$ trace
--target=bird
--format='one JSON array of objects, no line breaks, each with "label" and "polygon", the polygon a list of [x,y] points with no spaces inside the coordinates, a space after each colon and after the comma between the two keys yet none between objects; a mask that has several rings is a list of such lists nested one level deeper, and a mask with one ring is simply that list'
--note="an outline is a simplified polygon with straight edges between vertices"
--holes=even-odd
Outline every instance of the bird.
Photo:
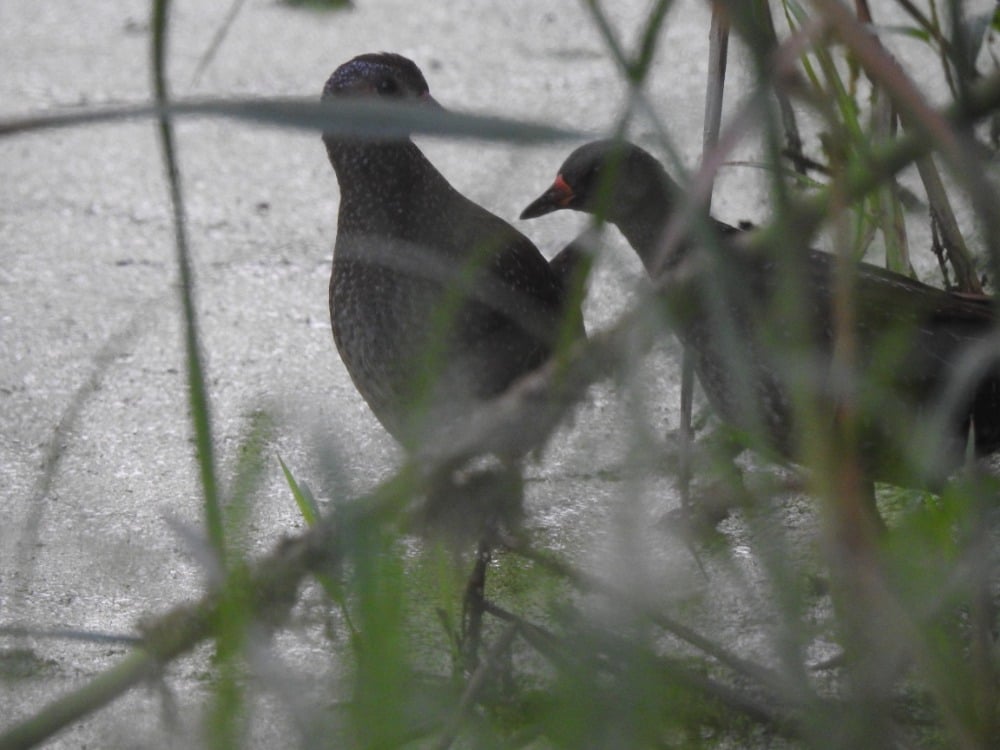
[{"label": "bird", "polygon": [[[414,450],[426,440],[445,440],[476,405],[496,396],[551,357],[564,330],[584,336],[579,301],[572,303],[567,280],[582,254],[573,243],[550,264],[526,235],[457,191],[408,136],[348,134],[324,131],[322,139],[341,190],[329,291],[330,314],[335,345],[356,388],[384,428],[407,449]],[[419,67],[411,60],[394,52],[360,54],[336,68],[323,86],[323,101],[379,100],[439,108]]]},{"label": "bird", "polygon": [[[837,258],[828,253],[806,247],[779,255],[754,252],[741,241],[746,232],[704,214],[690,223],[696,230],[669,249],[662,243],[667,222],[682,203],[683,193],[656,158],[637,145],[620,139],[606,139],[581,145],[564,160],[551,187],[522,211],[523,220],[566,209],[598,215],[621,231],[663,293],[678,338],[693,358],[695,372],[712,408],[752,444],[784,460],[802,463],[806,457],[805,444],[816,429],[800,406],[818,398],[835,420],[846,405],[853,405],[858,416],[857,456],[864,475],[872,480],[927,489],[938,487],[964,460],[971,433],[975,453],[980,456],[1000,450],[1000,340],[997,333],[998,311],[989,297],[945,291],[862,261],[854,266],[853,368],[846,372],[835,352],[838,341],[834,293]],[[703,247],[695,240],[712,239]]]}]

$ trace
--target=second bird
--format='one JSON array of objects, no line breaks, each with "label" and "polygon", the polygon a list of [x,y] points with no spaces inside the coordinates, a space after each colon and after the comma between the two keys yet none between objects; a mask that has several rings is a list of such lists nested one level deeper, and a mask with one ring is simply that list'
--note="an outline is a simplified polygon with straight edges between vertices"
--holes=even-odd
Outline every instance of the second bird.
[{"label": "second bird", "polygon": [[699,237],[715,236],[714,251],[685,242],[664,248],[664,229],[682,198],[680,188],[651,155],[633,144],[601,140],[580,147],[565,160],[552,187],[525,209],[521,218],[532,218],[563,208],[599,214],[618,227],[663,289],[680,339],[693,356],[696,372],[712,406],[726,421],[756,438],[755,443],[796,461],[807,457],[805,446],[821,425],[807,415],[810,403],[831,419],[852,407],[859,416],[858,446],[863,469],[869,477],[899,484],[936,485],[961,462],[971,427],[976,452],[980,455],[1000,450],[1000,374],[996,335],[998,318],[991,300],[943,291],[866,263],[857,264],[853,287],[854,324],[850,330],[854,351],[838,361],[833,351],[846,339],[838,335],[834,299],[836,261],[832,255],[792,243],[780,253],[755,253],[740,245],[736,229],[703,215],[698,222]]}]

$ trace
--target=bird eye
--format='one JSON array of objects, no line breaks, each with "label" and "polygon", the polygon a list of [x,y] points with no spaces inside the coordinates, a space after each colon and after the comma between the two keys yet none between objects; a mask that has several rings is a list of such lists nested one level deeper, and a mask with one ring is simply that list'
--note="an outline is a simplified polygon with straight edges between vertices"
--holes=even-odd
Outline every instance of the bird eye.
[{"label": "bird eye", "polygon": [[377,84],[376,89],[379,94],[388,95],[392,95],[398,93],[399,87],[395,79],[391,78],[382,78]]}]

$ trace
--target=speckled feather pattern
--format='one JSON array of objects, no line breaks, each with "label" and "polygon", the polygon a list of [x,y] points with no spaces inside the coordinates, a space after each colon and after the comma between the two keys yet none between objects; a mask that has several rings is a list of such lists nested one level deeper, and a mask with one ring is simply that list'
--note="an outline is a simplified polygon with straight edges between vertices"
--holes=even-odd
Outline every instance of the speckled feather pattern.
[{"label": "speckled feather pattern", "polygon": [[[327,152],[339,180],[341,199],[330,289],[330,312],[336,346],[358,390],[387,430],[404,444],[415,438],[413,401],[423,377],[434,377],[421,418],[436,422],[463,418],[471,404],[501,394],[513,381],[540,365],[551,355],[562,320],[565,296],[561,280],[530,241],[513,227],[457,192],[411,141],[369,142],[325,138]],[[385,61],[378,55],[358,61],[352,70],[335,72],[324,91],[359,87],[358,79],[377,75]],[[416,79],[410,62],[405,60],[402,85],[419,97],[422,78]]]}]

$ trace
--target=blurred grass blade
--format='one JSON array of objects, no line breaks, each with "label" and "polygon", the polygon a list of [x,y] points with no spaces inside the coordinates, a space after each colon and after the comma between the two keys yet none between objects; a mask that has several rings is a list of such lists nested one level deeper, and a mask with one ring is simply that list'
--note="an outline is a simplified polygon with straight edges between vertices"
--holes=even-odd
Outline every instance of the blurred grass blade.
[{"label": "blurred grass blade", "polygon": [[659,0],[650,11],[642,35],[641,42],[632,66],[634,80],[639,84],[646,79],[649,68],[654,58],[660,37],[660,31],[662,27],[667,13],[673,4],[673,0]]},{"label": "blurred grass blade", "polygon": [[938,169],[932,157],[927,156],[915,162],[931,208],[932,218],[941,233],[942,243],[955,275],[956,286],[959,291],[982,295],[983,289],[978,277],[973,256],[965,241]]},{"label": "blurred grass blade", "polygon": [[878,24],[875,28],[880,34],[891,34],[903,36],[930,43],[933,40],[930,32],[923,28],[913,26],[885,24],[887,25]]},{"label": "blurred grass blade", "polygon": [[[0,626],[0,636],[24,638],[64,640],[106,644],[120,644],[135,645],[141,643],[141,637],[134,635],[130,635],[72,628],[41,628],[12,625],[10,626]],[[16,654],[17,650],[0,651],[0,677],[5,676],[3,666],[4,660],[9,660],[12,654]]]},{"label": "blurred grass blade", "polygon": [[256,494],[261,488],[266,465],[264,452],[271,439],[273,431],[273,420],[265,410],[254,410],[247,415],[247,424],[238,444],[236,465],[229,488],[225,495],[223,511],[228,553],[231,557],[227,562],[227,568],[243,563],[241,555],[252,546],[248,535],[250,528],[248,523]]},{"label": "blurred grass blade", "polygon": [[199,60],[191,80],[191,86],[196,85],[201,76],[214,59],[233,25],[235,20],[246,0],[233,0],[231,5],[223,21],[216,30],[208,47]]},{"label": "blurred grass blade", "polygon": [[319,510],[314,498],[306,485],[299,485],[283,460],[279,455],[278,460],[283,472],[286,481],[292,493],[293,497],[300,512],[306,522],[310,526],[314,526],[319,516]]},{"label": "blurred grass blade", "polygon": [[[319,519],[320,510],[311,491],[305,483],[299,484],[279,454],[278,460],[288,485],[301,515],[309,527],[314,527]],[[357,636],[357,629],[354,625],[342,583],[323,571],[314,571],[314,576],[332,602],[336,604],[340,610],[345,623],[353,636]]]},{"label": "blurred grass blade", "polygon": [[584,137],[583,132],[547,125],[491,116],[460,113],[411,104],[374,101],[320,101],[316,98],[292,98],[288,97],[231,99],[216,98],[174,99],[164,97],[156,103],[87,108],[50,114],[0,119],[0,137],[47,129],[153,117],[157,118],[202,116],[227,118],[279,127],[373,138],[389,138],[417,134],[527,143],[559,141]]},{"label": "blurred grass blade", "polygon": [[190,264],[189,249],[186,231],[186,217],[170,111],[168,87],[166,77],[166,50],[168,26],[169,0],[155,0],[153,7],[153,31],[151,48],[153,83],[157,104],[157,123],[172,210],[181,301],[183,313],[190,407],[202,487],[208,537],[221,565],[226,563],[225,533],[221,511],[209,405],[201,356],[196,308],[194,302],[194,280]]},{"label": "blurred grass blade", "polygon": [[[906,230],[903,206],[900,199],[896,176],[887,177],[870,202],[876,207],[876,220],[884,240],[886,268],[902,275],[913,275],[909,252],[909,245]],[[873,82],[871,92],[871,115],[870,132],[882,140],[888,140],[895,136],[897,123],[894,109],[879,85]],[[861,258],[868,247],[859,247],[855,257]]]}]

